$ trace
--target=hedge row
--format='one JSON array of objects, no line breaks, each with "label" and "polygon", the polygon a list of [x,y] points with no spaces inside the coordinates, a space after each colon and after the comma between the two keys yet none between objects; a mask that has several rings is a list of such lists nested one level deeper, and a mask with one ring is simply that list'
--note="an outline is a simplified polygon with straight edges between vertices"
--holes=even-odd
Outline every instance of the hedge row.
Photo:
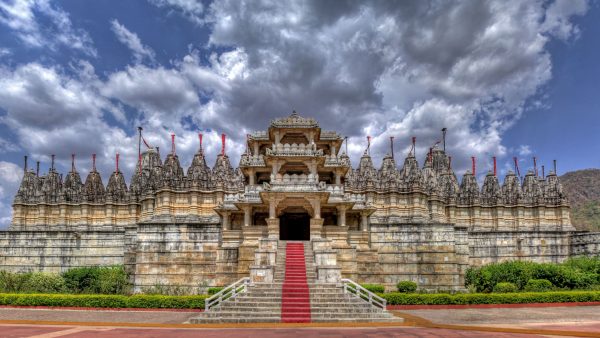
[{"label": "hedge row", "polygon": [[138,295],[129,296],[119,295],[98,295],[80,294],[76,295],[60,294],[0,294],[0,305],[33,306],[86,307],[111,308],[170,308],[189,309],[204,308],[204,300],[209,297],[205,295],[189,296]]},{"label": "hedge row", "polygon": [[600,292],[596,291],[564,291],[560,292],[539,292],[507,293],[484,293],[462,294],[418,294],[392,293],[378,294],[388,301],[388,305],[456,305],[479,304],[509,304],[532,303],[552,303],[575,302],[595,302],[600,301]]}]

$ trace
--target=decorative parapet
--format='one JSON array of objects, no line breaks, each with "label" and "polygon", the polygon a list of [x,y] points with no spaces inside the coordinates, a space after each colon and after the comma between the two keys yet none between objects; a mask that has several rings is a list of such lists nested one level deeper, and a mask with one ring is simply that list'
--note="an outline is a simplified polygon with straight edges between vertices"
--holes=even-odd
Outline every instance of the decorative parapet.
[{"label": "decorative parapet", "polygon": [[344,186],[342,185],[327,185],[326,187],[326,191],[330,193],[330,197],[333,197],[344,198],[344,191],[345,193]]},{"label": "decorative parapet", "polygon": [[240,161],[240,167],[264,167],[266,166],[263,155],[254,155],[242,154]]},{"label": "decorative parapet", "polygon": [[350,167],[350,161],[348,157],[346,156],[326,155],[325,160],[324,166],[327,167]]},{"label": "decorative parapet", "polygon": [[259,185],[248,185],[246,186],[245,187],[245,191],[243,197],[246,202],[250,202],[251,203],[255,202],[259,203],[261,202],[260,193],[261,192],[263,191],[263,187]]},{"label": "decorative parapet", "polygon": [[323,149],[317,149],[315,144],[310,145],[302,144],[297,144],[273,144],[271,148],[266,148],[266,154],[270,156],[307,156],[314,157],[323,156]]},{"label": "decorative parapet", "polygon": [[[265,182],[263,186],[264,191],[281,192],[317,192],[326,190],[326,182],[316,182],[308,179],[304,180],[296,178],[293,178],[287,181],[274,181],[270,184]],[[289,175],[292,176],[307,176],[305,175]]]},{"label": "decorative parapet", "polygon": [[320,138],[321,140],[325,140],[329,141],[334,140],[340,140],[342,139],[341,136],[334,131],[321,131]]},{"label": "decorative parapet", "polygon": [[272,120],[271,127],[280,128],[319,128],[318,124],[314,118],[305,118],[300,116],[294,111],[289,117],[279,118]]},{"label": "decorative parapet", "polygon": [[269,140],[269,136],[267,131],[255,131],[249,135],[249,139],[251,140],[258,141],[258,140],[263,141],[267,141]]}]

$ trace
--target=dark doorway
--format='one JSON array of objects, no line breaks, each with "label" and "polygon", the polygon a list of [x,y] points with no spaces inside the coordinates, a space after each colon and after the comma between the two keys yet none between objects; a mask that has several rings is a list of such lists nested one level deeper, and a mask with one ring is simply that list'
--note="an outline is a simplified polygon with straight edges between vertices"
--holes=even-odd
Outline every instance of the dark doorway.
[{"label": "dark doorway", "polygon": [[280,218],[280,240],[289,240],[306,241],[310,240],[310,216],[306,213],[289,213],[283,214]]}]

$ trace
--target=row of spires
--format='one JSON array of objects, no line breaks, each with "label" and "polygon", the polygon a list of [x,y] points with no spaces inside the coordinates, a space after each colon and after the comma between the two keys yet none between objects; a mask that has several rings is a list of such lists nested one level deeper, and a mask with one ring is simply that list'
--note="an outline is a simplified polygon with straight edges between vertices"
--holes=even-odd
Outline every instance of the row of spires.
[{"label": "row of spires", "polygon": [[444,200],[448,203],[455,203],[463,205],[473,205],[477,204],[490,205],[515,205],[519,204],[532,205],[562,205],[568,202],[555,171],[551,171],[546,177],[540,177],[533,170],[529,170],[521,182],[520,178],[511,169],[507,174],[501,187],[496,172],[496,162],[494,157],[494,170],[488,172],[480,189],[475,174],[475,162],[473,157],[472,171],[467,170],[459,184],[458,180],[451,167],[451,159],[442,149],[432,148],[427,155],[423,168],[420,168],[415,156],[413,148],[404,162],[403,166],[399,171],[393,157],[389,154],[384,157],[381,168],[377,170],[374,166],[371,158],[367,151],[362,155],[358,168],[349,170],[346,176],[345,183],[346,190],[357,193],[370,191],[379,192],[402,192],[421,191]]},{"label": "row of spires", "polygon": [[[222,148],[212,169],[207,166],[202,147],[202,134],[199,134],[200,146],[185,176],[175,150],[175,135],[172,135],[172,148],[163,165],[158,149],[150,148],[141,155],[133,175],[129,189],[119,168],[119,156],[117,152],[115,170],[111,175],[105,189],[95,164],[96,155],[92,154],[92,169],[83,184],[80,176],[75,167],[75,155],[72,155],[71,169],[63,182],[63,177],[54,168],[54,154],[48,175],[39,176],[39,161],[36,172],[27,168],[27,155],[25,159],[24,176],[15,201],[28,203],[45,202],[96,202],[113,201],[117,202],[137,201],[145,195],[151,194],[162,188],[168,188],[176,190],[194,189],[207,190],[220,190],[232,192],[243,190],[244,177],[240,169],[233,169],[225,152],[225,134],[222,135]],[[346,190],[355,192],[376,191],[384,192],[397,191],[406,192],[420,190],[444,199],[449,203],[474,204],[562,204],[567,202],[555,172],[551,171],[547,177],[538,177],[537,173],[528,172],[522,182],[513,171],[509,171],[501,188],[496,175],[496,162],[494,157],[494,171],[488,173],[480,190],[475,175],[475,159],[473,158],[472,171],[465,172],[460,186],[451,166],[451,159],[445,152],[435,146],[430,149],[422,169],[420,169],[415,156],[415,140],[413,136],[413,145],[402,169],[398,170],[393,156],[388,154],[384,158],[380,169],[376,170],[369,154],[370,143],[360,161],[358,168],[349,170],[345,179]],[[348,156],[343,152],[342,157]]]},{"label": "row of spires", "polygon": [[35,172],[27,168],[27,156],[25,156],[24,176],[15,198],[15,202],[26,203],[55,203],[59,202],[76,203],[84,202],[99,203],[107,201],[120,202],[137,202],[146,195],[150,195],[160,189],[167,188],[177,190],[191,189],[208,190],[221,190],[235,192],[243,190],[244,177],[239,168],[234,170],[230,163],[229,158],[224,151],[224,136],[222,151],[217,157],[215,165],[212,169],[207,166],[202,146],[202,139],[200,135],[200,147],[185,175],[175,152],[174,139],[171,153],[168,154],[163,164],[158,149],[149,148],[142,154],[133,174],[128,188],[123,174],[119,168],[119,153],[116,154],[116,161],[115,170],[111,175],[105,189],[101,176],[96,169],[95,160],[96,156],[92,154],[92,169],[83,184],[75,165],[75,156],[72,155],[71,171],[64,178],[55,168],[53,155],[50,169],[47,175],[39,176],[39,161]]}]

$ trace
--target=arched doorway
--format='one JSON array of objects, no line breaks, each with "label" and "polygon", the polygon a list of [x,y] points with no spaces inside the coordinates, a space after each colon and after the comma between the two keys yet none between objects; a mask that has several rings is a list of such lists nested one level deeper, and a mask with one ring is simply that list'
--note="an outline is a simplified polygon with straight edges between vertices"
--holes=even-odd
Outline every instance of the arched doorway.
[{"label": "arched doorway", "polygon": [[292,212],[288,213],[283,213],[280,217],[280,230],[279,235],[281,240],[307,241],[310,240],[310,215],[306,212]]}]

